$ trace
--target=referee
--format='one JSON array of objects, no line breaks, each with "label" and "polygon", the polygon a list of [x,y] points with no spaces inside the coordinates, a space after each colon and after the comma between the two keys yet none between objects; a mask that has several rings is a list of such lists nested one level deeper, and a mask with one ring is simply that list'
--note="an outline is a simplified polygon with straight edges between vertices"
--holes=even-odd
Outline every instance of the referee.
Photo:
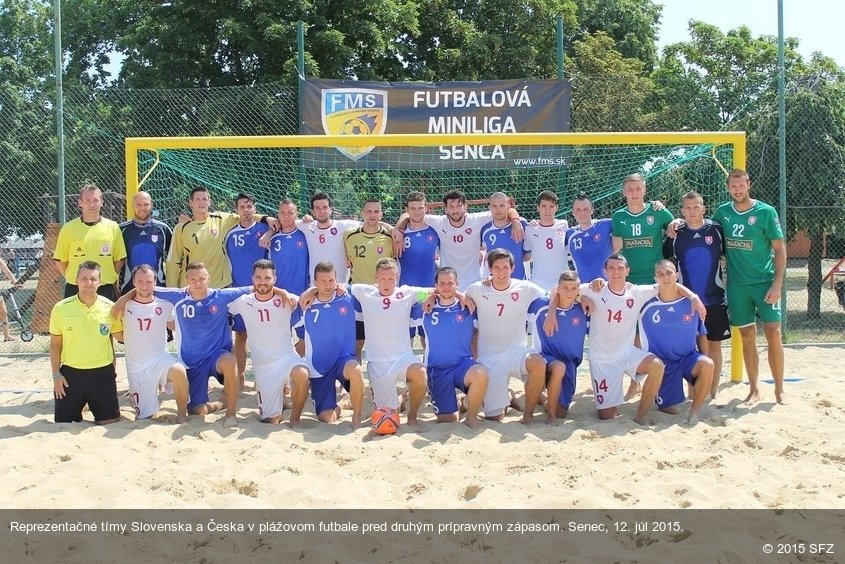
[{"label": "referee", "polygon": [[116,378],[112,337],[122,332],[122,322],[111,315],[112,301],[97,294],[100,283],[100,265],[93,261],[84,261],[79,266],[76,281],[78,293],[59,302],[52,308],[50,320],[50,360],[53,376],[55,403],[55,423],[82,421],[82,409],[88,404],[97,424],[108,424],[118,421],[120,417],[116,385]]}]

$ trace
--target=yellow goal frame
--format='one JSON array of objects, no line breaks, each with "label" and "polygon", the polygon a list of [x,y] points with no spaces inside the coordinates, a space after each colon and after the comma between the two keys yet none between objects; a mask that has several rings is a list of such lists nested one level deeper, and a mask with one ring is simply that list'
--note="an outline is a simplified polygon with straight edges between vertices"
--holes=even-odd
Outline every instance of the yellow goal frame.
[{"label": "yellow goal frame", "polygon": [[[746,168],[746,136],[744,131],[726,131],[722,132],[612,132],[468,134],[398,134],[368,135],[363,143],[361,136],[341,135],[238,136],[224,137],[141,137],[125,139],[126,186],[127,217],[132,218],[132,200],[143,181],[139,176],[139,151],[144,150],[154,152],[164,149],[221,149],[308,148],[348,146],[365,146],[391,147],[457,145],[632,145],[643,144],[664,145],[697,144],[729,145],[733,146],[733,163],[736,168]],[[741,383],[743,375],[742,347],[738,329],[734,328],[731,341],[731,381]]]}]

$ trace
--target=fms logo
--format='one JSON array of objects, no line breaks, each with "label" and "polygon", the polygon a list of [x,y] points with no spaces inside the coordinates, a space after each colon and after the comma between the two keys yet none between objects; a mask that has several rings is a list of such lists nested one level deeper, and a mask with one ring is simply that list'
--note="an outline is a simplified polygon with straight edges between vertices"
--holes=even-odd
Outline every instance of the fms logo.
[{"label": "fms logo", "polygon": [[[322,89],[321,116],[324,132],[329,135],[379,135],[384,133],[387,119],[387,91],[368,89],[346,88]],[[352,160],[357,160],[368,154],[374,148],[371,146],[347,146],[336,148]]]}]

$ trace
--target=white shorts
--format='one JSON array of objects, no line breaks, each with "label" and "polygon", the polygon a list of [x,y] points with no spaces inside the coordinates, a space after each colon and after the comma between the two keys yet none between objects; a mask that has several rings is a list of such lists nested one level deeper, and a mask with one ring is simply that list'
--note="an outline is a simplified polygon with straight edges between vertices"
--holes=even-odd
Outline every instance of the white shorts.
[{"label": "white shorts", "polygon": [[596,405],[598,409],[603,409],[615,407],[624,403],[623,374],[627,374],[638,383],[645,377],[637,374],[637,369],[644,359],[652,353],[635,347],[631,345],[620,353],[616,358],[609,361],[589,361],[591,378],[595,396]]},{"label": "white shorts", "polygon": [[368,378],[372,391],[375,408],[386,408],[399,409],[399,400],[397,394],[397,383],[405,381],[407,370],[414,364],[422,364],[419,358],[411,352],[407,352],[392,361],[382,362],[371,361],[367,363]]},{"label": "white shorts", "polygon": [[480,363],[488,369],[488,387],[483,402],[483,409],[485,417],[494,417],[504,413],[505,408],[510,404],[510,395],[508,390],[509,380],[512,376],[524,382],[527,375],[526,360],[530,354],[539,354],[528,347],[519,347],[502,354],[479,359]]},{"label": "white shorts", "polygon": [[258,405],[259,417],[263,419],[279,416],[282,412],[283,406],[283,389],[290,381],[290,373],[297,366],[302,366],[307,369],[307,364],[303,357],[290,353],[269,364],[254,366],[255,385],[257,392],[256,396]]},{"label": "white shorts", "polygon": [[160,407],[159,394],[162,390],[172,395],[172,387],[168,382],[167,374],[172,366],[179,363],[175,356],[167,353],[163,353],[156,357],[141,370],[130,372],[127,367],[127,376],[131,401],[138,418],[144,419],[156,415]]}]

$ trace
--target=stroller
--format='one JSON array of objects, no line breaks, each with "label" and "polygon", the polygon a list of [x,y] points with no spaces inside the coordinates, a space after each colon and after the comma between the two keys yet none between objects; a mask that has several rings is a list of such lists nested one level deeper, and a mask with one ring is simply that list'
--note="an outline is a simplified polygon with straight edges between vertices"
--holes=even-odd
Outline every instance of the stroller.
[{"label": "stroller", "polygon": [[20,337],[23,342],[29,342],[33,340],[34,334],[24,322],[19,308],[14,295],[20,288],[13,287],[1,292],[0,291],[0,296],[6,301],[8,313],[10,320],[10,325],[13,320],[21,327]]}]

